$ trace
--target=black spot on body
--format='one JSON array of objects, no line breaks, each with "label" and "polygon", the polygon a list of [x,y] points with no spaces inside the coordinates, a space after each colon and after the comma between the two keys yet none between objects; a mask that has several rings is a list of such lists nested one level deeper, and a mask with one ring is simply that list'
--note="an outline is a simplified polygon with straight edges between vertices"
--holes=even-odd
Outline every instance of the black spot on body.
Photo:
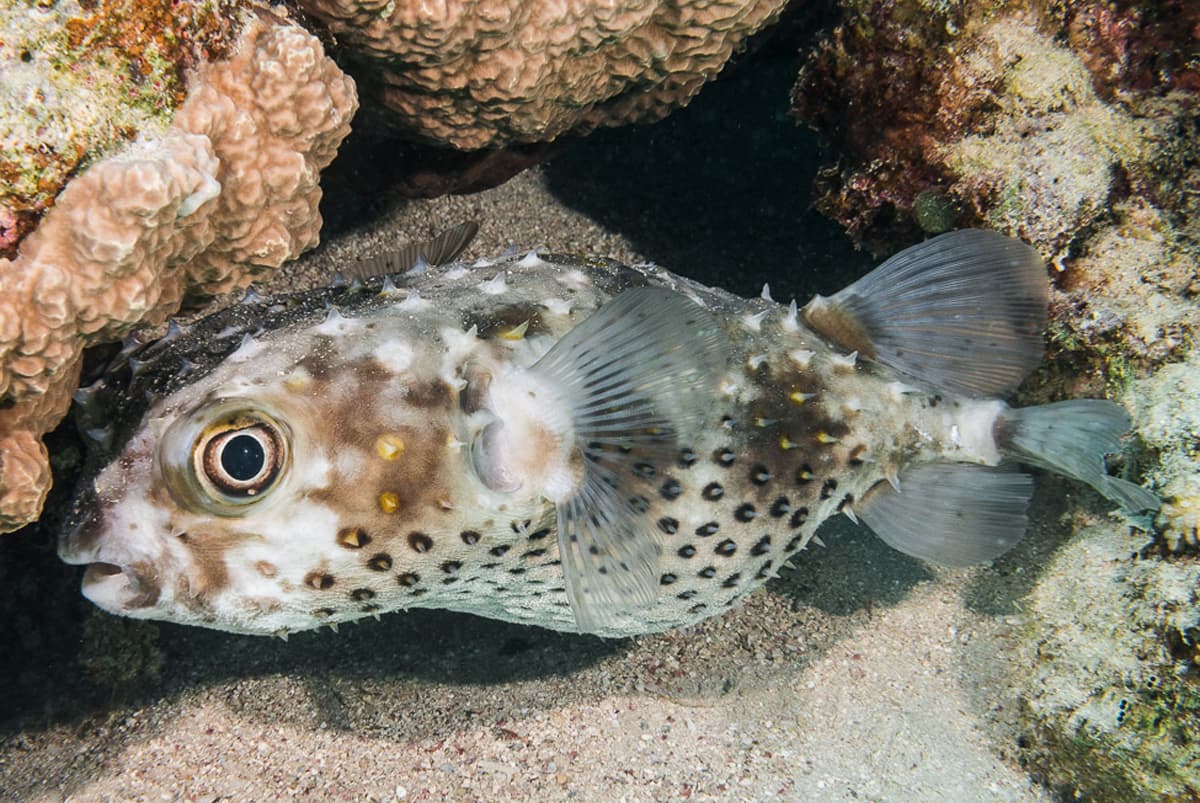
[{"label": "black spot on body", "polygon": [[769,510],[770,515],[775,518],[780,518],[786,515],[791,510],[789,498],[785,496],[780,496],[774,500]]},{"label": "black spot on body", "polygon": [[673,584],[677,581],[677,576],[672,573],[668,573],[662,575],[660,579],[660,584],[665,586]]},{"label": "black spot on body", "polygon": [[759,579],[764,579],[769,577],[771,567],[773,566],[773,561],[768,559],[760,568],[756,576]]},{"label": "black spot on body", "polygon": [[333,586],[335,581],[333,576],[324,572],[312,571],[307,574],[304,579],[304,584],[316,590],[326,590]]},{"label": "black spot on body", "polygon": [[692,598],[697,594],[696,590],[688,590],[677,594],[677,598],[681,600],[688,600]]},{"label": "black spot on body", "polygon": [[456,574],[461,569],[462,565],[460,561],[447,561],[442,563],[440,569],[447,574]]},{"label": "black spot on body", "polygon": [[660,531],[668,535],[672,535],[678,532],[679,526],[679,522],[677,519],[670,517],[663,517],[658,520],[657,525]]},{"label": "black spot on body", "polygon": [[711,536],[717,532],[720,528],[719,522],[714,521],[710,521],[696,528],[695,535],[702,537],[706,537]]},{"label": "black spot on body", "polygon": [[708,607],[705,603],[698,603],[690,607],[688,612],[695,614],[701,613],[703,611]]},{"label": "black spot on body", "polygon": [[482,536],[479,532],[471,530],[467,530],[460,533],[461,540],[467,545],[475,545],[480,541]]},{"label": "black spot on body", "polygon": [[789,526],[794,529],[799,527],[807,521],[809,511],[807,507],[800,507],[793,512],[789,520]]},{"label": "black spot on body", "polygon": [[696,548],[690,544],[680,547],[677,553],[680,557],[687,559],[692,558],[696,553]]},{"label": "black spot on body", "polygon": [[368,560],[367,564],[370,569],[374,571],[387,571],[391,569],[392,565],[392,559],[390,555],[386,553],[377,553]]},{"label": "black spot on body", "polygon": [[646,513],[649,509],[650,505],[649,501],[646,497],[638,495],[630,498],[628,501],[629,508],[634,512],[640,514]]},{"label": "black spot on body", "polygon": [[372,589],[366,588],[358,588],[351,591],[351,599],[357,602],[364,602],[373,598],[377,595]]},{"label": "black spot on body", "polygon": [[424,553],[430,551],[433,547],[433,541],[427,534],[420,532],[410,532],[407,537],[407,541],[410,548],[419,553]]},{"label": "black spot on body", "polygon": [[406,573],[400,574],[397,579],[400,586],[407,587],[412,587],[417,585],[420,581],[420,577],[417,573]]},{"label": "black spot on body", "polygon": [[838,503],[836,510],[841,513],[847,506],[852,504],[854,500],[853,494],[846,493],[839,503]]},{"label": "black spot on body", "polygon": [[657,474],[657,469],[652,464],[644,462],[634,463],[633,471],[634,475],[643,479],[653,479]]},{"label": "black spot on body", "polygon": [[799,546],[803,539],[803,535],[799,535],[792,538],[785,547],[785,552],[790,553],[794,552]]},{"label": "black spot on body", "polygon": [[830,478],[823,483],[820,493],[820,499],[824,500],[830,498],[832,494],[838,487],[838,483],[836,479]]},{"label": "black spot on body", "polygon": [[696,573],[700,577],[706,579],[710,579],[715,576],[716,572],[715,567],[711,566],[707,566]]},{"label": "black spot on body", "polygon": [[489,554],[490,554],[496,557],[503,557],[509,550],[511,545],[501,544],[489,550]]},{"label": "black spot on body", "polygon": [[722,588],[733,588],[737,586],[740,580],[740,573],[734,573],[725,579],[722,583]]},{"label": "black spot on body", "polygon": [[660,489],[661,496],[668,501],[672,501],[678,498],[682,492],[682,487],[678,480],[669,477],[663,484]]},{"label": "black spot on body", "polygon": [[686,448],[681,449],[677,464],[680,468],[687,469],[694,465],[698,459],[694,450],[684,447]]},{"label": "black spot on body", "polygon": [[762,555],[769,551],[771,542],[771,538],[768,534],[758,540],[751,550],[750,554],[756,556]]},{"label": "black spot on body", "polygon": [[545,555],[547,550],[543,548],[539,548],[537,549],[529,550],[521,555],[521,559],[539,557]]},{"label": "black spot on body", "polygon": [[765,465],[757,464],[750,469],[749,477],[752,483],[760,486],[766,484],[772,479],[772,475]]},{"label": "black spot on body", "polygon": [[754,505],[747,503],[738,507],[734,514],[736,520],[745,523],[752,521],[757,517],[757,512]]},{"label": "black spot on body", "polygon": [[720,483],[714,482],[704,487],[701,494],[704,499],[708,501],[716,501],[721,499],[724,494],[724,488]]},{"label": "black spot on body", "polygon": [[715,548],[715,552],[720,555],[726,557],[732,556],[737,551],[737,544],[731,539],[726,539],[719,543]]},{"label": "black spot on body", "polygon": [[729,467],[735,462],[735,453],[727,447],[722,447],[714,451],[713,456],[714,462],[723,467]]},{"label": "black spot on body", "polygon": [[533,541],[538,541],[547,537],[550,532],[550,528],[541,528],[532,533],[528,536],[528,540]]}]

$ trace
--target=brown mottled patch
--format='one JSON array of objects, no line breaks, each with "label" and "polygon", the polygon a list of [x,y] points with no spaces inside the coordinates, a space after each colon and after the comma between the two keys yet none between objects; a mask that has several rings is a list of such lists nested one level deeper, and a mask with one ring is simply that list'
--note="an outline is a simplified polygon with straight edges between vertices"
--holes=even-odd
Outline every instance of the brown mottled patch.
[{"label": "brown mottled patch", "polygon": [[278,573],[278,568],[273,564],[264,560],[260,560],[255,565],[255,569],[262,577],[270,579],[276,577]]},{"label": "brown mottled patch", "polygon": [[339,367],[338,359],[339,355],[335,339],[327,335],[313,335],[313,344],[306,355],[296,364],[305,370],[314,380],[321,381],[329,379],[332,372]]},{"label": "brown mottled patch", "polygon": [[192,528],[188,540],[178,542],[189,550],[196,572],[190,581],[185,573],[183,581],[186,586],[186,594],[177,595],[179,599],[192,602],[197,609],[205,607],[205,599],[227,589],[230,581],[226,554],[233,548],[251,541],[261,541],[263,536],[244,532],[223,532]]},{"label": "brown mottled patch", "polygon": [[123,568],[130,577],[137,593],[127,601],[128,607],[135,608],[150,607],[157,602],[161,594],[161,586],[154,568],[149,562],[137,561]]},{"label": "brown mottled patch", "polygon": [[439,378],[417,382],[408,385],[405,401],[420,409],[448,409],[455,401],[454,391],[445,381]]},{"label": "brown mottled patch", "polygon": [[492,310],[482,311],[472,311],[467,314],[464,323],[464,329],[468,330],[473,326],[477,327],[478,336],[483,339],[495,338],[527,322],[526,336],[549,333],[549,329],[542,317],[542,308],[538,304],[524,303],[509,305]]}]

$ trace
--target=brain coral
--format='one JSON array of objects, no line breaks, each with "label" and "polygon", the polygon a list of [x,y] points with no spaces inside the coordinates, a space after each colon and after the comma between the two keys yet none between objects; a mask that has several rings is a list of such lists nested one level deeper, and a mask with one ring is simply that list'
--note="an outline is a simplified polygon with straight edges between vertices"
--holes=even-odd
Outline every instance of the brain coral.
[{"label": "brain coral", "polygon": [[367,106],[389,109],[388,123],[408,135],[430,143],[471,149],[550,140],[566,132],[584,133],[600,126],[657,120],[688,101],[721,68],[745,38],[776,19],[786,0],[572,0],[449,0],[445,2],[386,3],[373,0],[300,0],[300,6],[327,24],[353,65],[364,91],[378,97]]},{"label": "brain coral", "polygon": [[120,337],[142,322],[158,322],[177,309],[186,294],[207,295],[242,286],[316,244],[320,227],[318,177],[347,133],[357,102],[353,84],[324,54],[318,41],[300,28],[263,11],[249,20],[227,60],[202,65],[192,78],[187,97],[164,133],[147,135],[117,154],[93,165],[68,184],[38,228],[23,241],[15,260],[0,259],[0,397],[7,403],[0,411],[0,529],[11,530],[38,516],[50,480],[40,436],[62,418],[75,388],[82,349],[88,344]]}]

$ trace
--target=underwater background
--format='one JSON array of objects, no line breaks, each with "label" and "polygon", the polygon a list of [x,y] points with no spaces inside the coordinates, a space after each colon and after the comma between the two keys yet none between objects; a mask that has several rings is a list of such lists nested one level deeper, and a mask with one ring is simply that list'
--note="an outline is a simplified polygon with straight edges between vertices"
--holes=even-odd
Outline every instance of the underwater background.
[{"label": "underwater background", "polygon": [[[1200,435],[1195,356],[1197,241],[1188,221],[1200,198],[1195,71],[1200,19],[1182,4],[1070,4],[1064,32],[1024,45],[1049,13],[1037,3],[972,5],[913,2],[807,3],[767,28],[685,107],[658,122],[564,134],[551,148],[510,148],[532,166],[488,190],[422,199],[433,180],[412,168],[430,153],[362,119],[320,177],[321,245],[254,286],[264,293],[321,285],[338,267],[470,219],[481,224],[466,259],[533,247],[656,263],[699,281],[752,297],[768,282],[776,300],[832,293],[922,235],[968,224],[1002,228],[1055,253],[1060,270],[1048,362],[1021,392],[1022,402],[1106,394],[1132,407],[1140,434],[1124,470],[1148,474],[1168,502],[1168,521],[1128,520],[1089,489],[1040,473],[1026,537],[1014,551],[987,566],[962,571],[929,566],[894,551],[847,521],[831,522],[791,569],[736,610],[679,632],[608,642],[424,609],[278,641],[110,617],[79,596],[79,570],[57,561],[54,539],[83,447],[70,418],[45,438],[57,478],[41,520],[0,540],[0,796],[6,799],[599,800],[917,800],[1194,799],[1200,792],[1200,698],[1194,492]],[[941,98],[954,115],[919,108],[939,57],[1008,65],[988,95]],[[981,31],[978,51],[945,55],[950,24]],[[1117,52],[1126,71],[1081,89]],[[1147,79],[1132,66],[1154,47],[1161,58]],[[997,165],[1012,142],[1029,143],[1011,164]],[[1138,282],[1116,275],[1135,264]]]}]

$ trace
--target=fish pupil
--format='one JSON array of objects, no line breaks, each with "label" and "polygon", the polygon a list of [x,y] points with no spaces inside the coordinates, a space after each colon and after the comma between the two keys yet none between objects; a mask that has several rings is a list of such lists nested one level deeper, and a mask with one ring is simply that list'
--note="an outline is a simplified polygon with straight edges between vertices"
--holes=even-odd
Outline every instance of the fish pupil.
[{"label": "fish pupil", "polygon": [[242,434],[234,437],[227,443],[221,454],[221,467],[232,478],[237,481],[247,481],[258,475],[262,470],[265,463],[265,451],[259,440],[249,435]]}]

